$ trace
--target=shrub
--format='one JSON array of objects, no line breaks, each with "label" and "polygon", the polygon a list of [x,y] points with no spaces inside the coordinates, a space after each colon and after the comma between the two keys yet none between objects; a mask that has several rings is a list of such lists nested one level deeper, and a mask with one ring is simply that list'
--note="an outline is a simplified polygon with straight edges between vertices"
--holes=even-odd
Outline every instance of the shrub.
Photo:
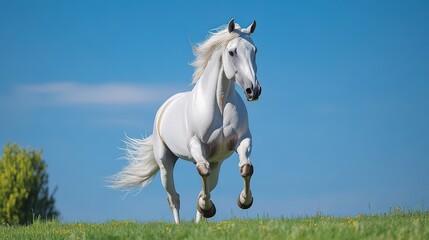
[{"label": "shrub", "polygon": [[3,150],[3,154],[0,160],[0,224],[5,225],[31,224],[35,218],[44,219],[58,218],[59,213],[55,208],[55,200],[53,196],[55,192],[49,195],[48,182],[48,175],[46,172],[47,165],[42,159],[42,151],[21,148],[16,144],[11,145],[7,143]]}]

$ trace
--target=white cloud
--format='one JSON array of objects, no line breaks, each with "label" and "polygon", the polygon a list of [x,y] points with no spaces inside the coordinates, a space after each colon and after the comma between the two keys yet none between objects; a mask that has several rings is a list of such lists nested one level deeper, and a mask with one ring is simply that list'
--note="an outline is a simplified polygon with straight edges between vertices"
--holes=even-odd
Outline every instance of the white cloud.
[{"label": "white cloud", "polygon": [[151,103],[166,100],[170,95],[184,89],[178,89],[177,86],[161,85],[156,86],[152,85],[125,84],[121,83],[91,84],[84,84],[73,82],[59,82],[57,83],[35,84],[20,85],[15,89],[14,98],[30,104],[43,105],[96,105],[141,104]]}]

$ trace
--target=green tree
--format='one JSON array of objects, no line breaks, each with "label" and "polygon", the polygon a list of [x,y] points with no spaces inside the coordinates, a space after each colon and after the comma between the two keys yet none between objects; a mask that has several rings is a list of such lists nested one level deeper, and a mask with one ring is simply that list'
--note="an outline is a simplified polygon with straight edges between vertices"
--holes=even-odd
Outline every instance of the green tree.
[{"label": "green tree", "polygon": [[55,200],[53,196],[55,192],[49,195],[48,182],[48,175],[46,172],[47,165],[42,159],[42,151],[21,148],[16,144],[11,145],[7,143],[3,150],[3,154],[0,160],[0,224],[4,225],[31,224],[35,218],[50,219],[58,217],[59,213],[55,208]]}]

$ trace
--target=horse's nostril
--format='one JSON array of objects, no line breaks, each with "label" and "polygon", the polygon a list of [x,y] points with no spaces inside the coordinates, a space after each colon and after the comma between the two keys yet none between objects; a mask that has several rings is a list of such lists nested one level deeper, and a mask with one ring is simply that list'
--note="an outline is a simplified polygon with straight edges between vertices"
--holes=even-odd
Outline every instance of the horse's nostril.
[{"label": "horse's nostril", "polygon": [[252,92],[251,88],[246,88],[246,92],[247,94],[251,94]]}]

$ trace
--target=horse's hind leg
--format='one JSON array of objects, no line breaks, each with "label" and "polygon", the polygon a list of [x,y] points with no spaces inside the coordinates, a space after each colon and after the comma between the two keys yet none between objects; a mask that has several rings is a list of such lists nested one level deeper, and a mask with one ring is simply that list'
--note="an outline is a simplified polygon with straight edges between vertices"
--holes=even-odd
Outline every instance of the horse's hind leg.
[{"label": "horse's hind leg", "polygon": [[174,167],[176,162],[178,158],[167,148],[163,142],[159,141],[161,139],[157,139],[157,144],[154,144],[154,151],[155,157],[160,167],[160,175],[163,187],[167,190],[167,200],[174,217],[175,222],[177,225],[180,221],[179,213],[180,207],[180,197],[175,188],[173,174]]},{"label": "horse's hind leg", "polygon": [[176,159],[173,159],[165,161],[160,168],[160,174],[163,187],[166,189],[167,193],[167,200],[174,217],[175,222],[177,225],[180,221],[179,211],[180,209],[180,197],[175,188],[173,175],[173,171],[176,160],[177,162],[177,157]]},{"label": "horse's hind leg", "polygon": [[237,201],[238,206],[243,209],[247,209],[251,207],[253,203],[253,197],[250,188],[250,180],[253,173],[253,166],[250,161],[251,145],[251,137],[242,140],[239,144],[236,150],[239,155],[240,162],[239,163],[239,167],[240,173],[244,180],[244,185],[243,189],[238,198]]}]

